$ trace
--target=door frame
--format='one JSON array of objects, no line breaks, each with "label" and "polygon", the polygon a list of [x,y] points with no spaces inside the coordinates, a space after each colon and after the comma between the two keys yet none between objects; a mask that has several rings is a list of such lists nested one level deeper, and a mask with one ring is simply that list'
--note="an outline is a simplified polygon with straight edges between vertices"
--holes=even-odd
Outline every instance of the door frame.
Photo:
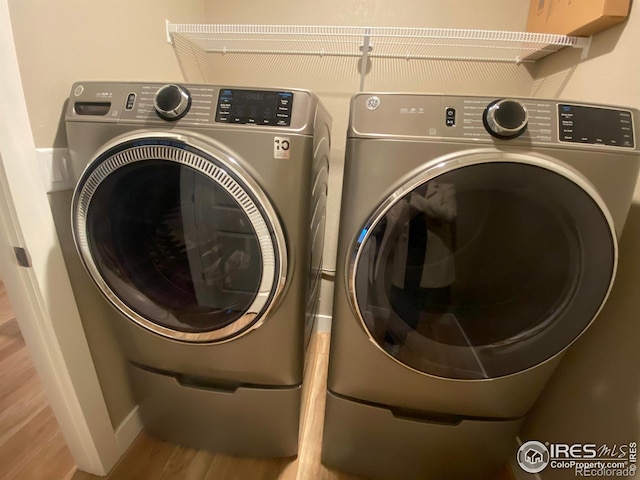
[{"label": "door frame", "polygon": [[[78,468],[89,473],[105,475],[121,456],[122,450],[111,422],[86,340],[57,237],[38,163],[22,85],[13,36],[8,0],[0,0],[0,64],[3,70],[0,80],[0,214],[0,271],[29,352],[61,430]],[[13,251],[14,246],[26,249],[29,268],[20,266]]]}]

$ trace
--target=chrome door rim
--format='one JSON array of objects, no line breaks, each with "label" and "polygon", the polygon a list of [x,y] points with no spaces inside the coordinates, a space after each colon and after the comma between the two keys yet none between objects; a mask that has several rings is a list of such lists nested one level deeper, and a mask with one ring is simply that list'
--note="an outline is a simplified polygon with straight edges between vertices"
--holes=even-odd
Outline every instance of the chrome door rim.
[{"label": "chrome door rim", "polygon": [[[204,141],[189,135],[147,132],[120,137],[101,148],[88,164],[80,178],[74,192],[72,204],[72,225],[75,244],[85,267],[100,290],[115,307],[128,318],[143,327],[162,336],[187,342],[204,343],[229,341],[258,328],[281,297],[286,278],[287,264],[284,234],[277,216],[266,194],[233,157]],[[262,257],[262,276],[256,297],[243,315],[225,327],[207,332],[185,332],[160,325],[139,314],[124,303],[105,281],[95,263],[89,247],[87,236],[87,215],[92,197],[103,180],[109,175],[123,166],[146,160],[167,160],[191,167],[216,183],[232,196],[249,219],[257,237]],[[179,147],[185,145],[189,150]],[[124,147],[110,154],[116,149]]]},{"label": "chrome door rim", "polygon": [[[356,274],[363,246],[368,240],[372,231],[385,216],[390,209],[407,194],[427,182],[441,175],[464,167],[492,163],[501,163],[524,164],[539,167],[567,178],[588,194],[598,207],[606,220],[612,237],[613,253],[613,263],[611,277],[608,288],[598,309],[579,335],[558,352],[539,364],[545,363],[558,356],[577,340],[590,326],[603,308],[612,289],[616,275],[618,260],[618,244],[613,219],[606,205],[591,183],[571,167],[551,158],[539,155],[501,152],[493,150],[479,149],[462,153],[457,152],[442,156],[428,162],[418,170],[412,171],[398,182],[399,186],[368,216],[367,222],[358,232],[357,236],[352,240],[348,251],[351,257],[345,270],[345,282],[349,304],[357,319],[371,342],[388,357],[403,367],[425,376],[434,376],[402,362],[382,348],[370,333],[359,307],[356,286]],[[452,381],[490,381],[494,378],[482,379],[465,379],[447,378]],[[519,371],[499,377],[504,378],[523,373]],[[524,370],[529,370],[539,365],[535,365]]]}]

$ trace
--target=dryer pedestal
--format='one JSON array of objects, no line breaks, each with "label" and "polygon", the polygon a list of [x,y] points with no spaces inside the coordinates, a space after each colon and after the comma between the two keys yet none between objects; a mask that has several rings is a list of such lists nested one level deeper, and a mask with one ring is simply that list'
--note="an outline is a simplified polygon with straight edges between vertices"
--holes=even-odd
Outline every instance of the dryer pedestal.
[{"label": "dryer pedestal", "polygon": [[510,420],[473,420],[443,417],[436,419],[413,417],[404,417],[388,408],[355,401],[327,392],[327,400],[322,452],[322,464],[369,478],[391,479],[454,480],[492,480],[515,448],[514,439],[522,423],[522,419]]},{"label": "dryer pedestal", "polygon": [[198,385],[196,381],[154,372],[131,365],[130,374],[135,393],[139,401],[139,411],[147,432],[161,439],[189,447],[233,455],[256,457],[287,457],[297,455],[301,392],[301,386],[286,388],[257,388],[237,387],[215,388],[204,384]]}]

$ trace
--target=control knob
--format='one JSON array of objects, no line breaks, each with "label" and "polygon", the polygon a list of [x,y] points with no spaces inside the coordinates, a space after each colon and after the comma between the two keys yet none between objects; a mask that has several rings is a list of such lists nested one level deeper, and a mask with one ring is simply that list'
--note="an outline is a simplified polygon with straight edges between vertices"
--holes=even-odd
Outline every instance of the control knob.
[{"label": "control knob", "polygon": [[483,123],[488,132],[493,136],[502,139],[511,139],[520,136],[526,129],[528,121],[528,112],[526,108],[520,101],[511,99],[500,99],[489,104],[485,110],[483,116]]},{"label": "control knob", "polygon": [[188,90],[181,86],[173,84],[169,84],[161,87],[156,93],[154,99],[154,106],[157,113],[163,120],[174,121],[179,119],[186,115],[191,105],[191,96]]}]

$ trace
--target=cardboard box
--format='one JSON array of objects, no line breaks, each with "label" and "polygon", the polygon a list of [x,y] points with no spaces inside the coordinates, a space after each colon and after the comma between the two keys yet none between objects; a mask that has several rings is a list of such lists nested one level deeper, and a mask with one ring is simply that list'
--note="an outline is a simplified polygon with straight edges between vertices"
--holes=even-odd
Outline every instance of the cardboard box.
[{"label": "cardboard box", "polygon": [[611,26],[621,22],[627,17],[631,0],[530,0],[530,6],[527,27],[528,32],[561,34],[579,36],[590,36]]}]

